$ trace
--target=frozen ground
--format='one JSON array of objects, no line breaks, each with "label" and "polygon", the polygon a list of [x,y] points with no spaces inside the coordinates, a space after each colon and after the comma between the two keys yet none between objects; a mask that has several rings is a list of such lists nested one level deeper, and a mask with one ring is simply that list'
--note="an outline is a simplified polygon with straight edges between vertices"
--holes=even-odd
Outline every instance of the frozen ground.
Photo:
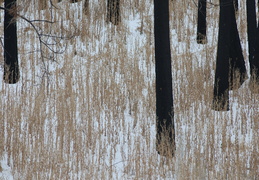
[{"label": "frozen ground", "polygon": [[[185,11],[186,15],[177,23],[173,17],[171,24],[172,68],[175,109],[176,140],[177,148],[176,157],[171,161],[157,155],[155,148],[155,130],[154,71],[152,5],[143,9],[142,13],[124,8],[123,21],[123,26],[117,28],[105,23],[103,15],[95,21],[91,20],[86,23],[94,23],[93,28],[88,29],[87,35],[76,36],[74,40],[68,43],[65,53],[56,56],[58,62],[47,62],[44,68],[38,54],[29,52],[39,47],[32,30],[24,34],[24,29],[29,26],[21,20],[18,21],[19,39],[22,79],[17,85],[7,85],[0,81],[1,93],[1,111],[7,110],[5,102],[21,102],[23,97],[27,97],[23,104],[32,103],[27,107],[22,105],[21,119],[19,125],[22,130],[18,137],[26,142],[26,147],[33,155],[21,153],[16,160],[23,160],[27,162],[19,162],[19,166],[25,164],[26,168],[30,167],[35,174],[30,176],[36,179],[50,179],[54,177],[58,179],[82,179],[86,178],[105,179],[184,179],[184,177],[206,179],[233,177],[238,159],[247,170],[241,171],[246,173],[243,177],[250,179],[256,178],[249,166],[255,157],[253,153],[258,152],[258,144],[252,142],[257,140],[258,130],[256,120],[258,109],[258,98],[254,100],[254,105],[250,100],[243,99],[241,95],[247,92],[247,81],[238,92],[231,92],[231,112],[215,112],[210,109],[209,94],[212,90],[217,39],[217,21],[209,21],[208,28],[208,45],[197,45],[195,34],[196,27],[195,20],[195,12],[191,10]],[[13,156],[8,166],[8,143],[13,142],[11,148],[15,149],[15,141],[8,141],[8,115],[2,112],[4,124],[5,149],[1,159],[0,179],[24,179],[29,177],[30,169],[21,172]],[[75,27],[74,32],[84,30],[84,17],[81,13],[82,2],[69,5],[69,11],[61,10],[68,8],[67,3],[60,3],[59,16],[71,18],[62,22],[64,27]],[[47,68],[50,74],[48,83],[42,80],[43,69]],[[193,81],[199,77],[195,72],[200,73],[207,77],[207,81]],[[91,6],[96,14],[99,1],[95,1]],[[38,116],[42,116],[39,126],[32,120]],[[25,15],[34,19],[31,8]],[[36,112],[35,116],[27,117],[30,111]],[[62,108],[72,113],[59,113]],[[209,9],[210,18],[216,13]],[[36,167],[44,167],[45,169],[38,172]],[[244,51],[246,51],[244,40],[241,35]],[[54,163],[55,168],[45,168]],[[36,108],[41,100],[40,111]],[[59,132],[68,133],[62,136]],[[44,142],[38,143],[39,138]],[[129,15],[125,12],[134,12]],[[60,154],[63,159],[59,161]],[[60,131],[59,127],[65,128]]]}]

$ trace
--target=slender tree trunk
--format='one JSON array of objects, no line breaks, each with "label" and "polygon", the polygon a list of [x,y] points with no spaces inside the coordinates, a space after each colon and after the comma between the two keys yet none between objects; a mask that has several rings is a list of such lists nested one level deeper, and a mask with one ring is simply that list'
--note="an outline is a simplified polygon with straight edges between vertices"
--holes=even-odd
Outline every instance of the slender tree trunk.
[{"label": "slender tree trunk", "polygon": [[197,43],[200,44],[206,44],[206,15],[206,0],[199,0],[198,5],[198,17],[197,34]]},{"label": "slender tree trunk", "polygon": [[169,4],[168,0],[154,0],[154,25],[155,47],[155,66],[156,78],[156,112],[157,118],[156,125],[157,131],[156,140],[156,144],[157,150],[160,155],[167,156],[173,156],[175,149],[175,142],[174,123],[173,102],[172,85],[171,62],[170,42],[169,19]]},{"label": "slender tree trunk", "polygon": [[256,3],[258,3],[254,0],[248,0],[246,1],[247,5],[247,26],[248,32],[247,30],[248,38],[249,53],[250,71],[251,76],[250,85],[250,89],[255,93],[259,93],[259,40],[259,29],[256,18]]},{"label": "slender tree trunk", "polygon": [[6,7],[4,18],[4,82],[12,84],[18,82],[19,78],[19,69],[18,58],[17,37],[17,30],[15,17],[16,11],[16,0],[5,0],[5,9]]},{"label": "slender tree trunk", "polygon": [[118,25],[120,21],[120,0],[108,0],[107,3],[107,21],[109,21],[115,25]]},{"label": "slender tree trunk", "polygon": [[90,11],[89,13],[89,0],[85,0],[84,4],[83,11],[85,15],[89,15]]},{"label": "slender tree trunk", "polygon": [[229,110],[229,95],[228,91],[230,90],[239,88],[246,79],[247,78],[246,69],[241,47],[239,35],[237,29],[233,0],[220,0],[220,16],[219,25],[218,44],[216,65],[216,69],[214,86],[214,90],[213,109],[219,111]]}]

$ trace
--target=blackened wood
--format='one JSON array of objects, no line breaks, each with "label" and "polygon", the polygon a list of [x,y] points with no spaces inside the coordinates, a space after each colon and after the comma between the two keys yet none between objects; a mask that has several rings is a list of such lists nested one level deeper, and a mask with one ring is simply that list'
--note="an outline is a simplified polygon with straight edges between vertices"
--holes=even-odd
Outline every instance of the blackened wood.
[{"label": "blackened wood", "polygon": [[114,25],[118,25],[120,21],[120,0],[108,0],[107,3],[107,21],[108,21],[114,24]]},{"label": "blackened wood", "polygon": [[[239,5],[238,0],[234,0],[234,4],[235,12],[237,13],[239,6],[238,8]],[[249,1],[250,0],[248,0],[248,1]]]},{"label": "blackened wood", "polygon": [[18,58],[17,37],[17,30],[15,17],[16,11],[16,0],[5,0],[5,5],[4,26],[4,82],[11,84],[17,83],[19,79],[19,69]]},{"label": "blackened wood", "polygon": [[83,11],[85,15],[89,15],[90,11],[89,10],[89,0],[85,0],[84,4]]},{"label": "blackened wood", "polygon": [[197,31],[197,43],[200,44],[205,44],[207,40],[206,39],[206,0],[199,0],[198,5],[198,14]]},{"label": "blackened wood", "polygon": [[253,92],[257,92],[258,94],[259,88],[258,90],[259,84],[259,38],[259,28],[257,23],[256,14],[256,3],[258,3],[254,0],[248,0],[246,1],[247,11],[247,29],[248,41],[249,53],[250,73],[251,74],[250,87],[252,91]]},{"label": "blackened wood", "polygon": [[173,156],[175,149],[175,143],[174,122],[173,101],[172,82],[171,61],[170,42],[169,19],[169,4],[168,0],[154,0],[154,25],[155,47],[155,66],[156,80],[156,113],[157,117],[156,126],[157,132],[156,139],[157,137],[156,144],[157,150],[160,155],[169,156]]},{"label": "blackened wood", "polygon": [[215,80],[214,84],[214,88],[213,109],[219,111],[224,111],[229,110],[229,90],[236,89],[240,87],[247,77],[245,64],[244,59],[242,52],[239,35],[237,29],[233,0],[220,0],[220,15],[219,26],[218,43],[216,65]]},{"label": "blackened wood", "polygon": [[82,0],[72,0],[69,2],[74,3],[81,1]]}]

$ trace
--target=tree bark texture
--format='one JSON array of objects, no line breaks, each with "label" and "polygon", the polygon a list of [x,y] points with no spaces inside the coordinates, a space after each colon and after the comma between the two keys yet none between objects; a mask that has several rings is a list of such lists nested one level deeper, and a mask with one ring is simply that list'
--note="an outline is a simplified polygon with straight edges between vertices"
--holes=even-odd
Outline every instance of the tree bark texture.
[{"label": "tree bark texture", "polygon": [[156,126],[157,131],[156,140],[156,144],[157,150],[160,155],[167,156],[173,156],[175,149],[175,140],[174,125],[173,100],[172,85],[171,62],[170,42],[169,19],[169,4],[168,0],[154,0],[154,25],[155,47],[155,57],[156,89],[156,113],[157,117]]},{"label": "tree bark texture", "polygon": [[257,24],[256,11],[256,3],[258,3],[254,0],[248,0],[246,1],[247,9],[247,29],[248,39],[249,53],[250,73],[251,74],[250,87],[252,91],[253,92],[257,92],[258,94],[259,88],[258,90],[259,84],[259,38],[259,25]]},{"label": "tree bark texture", "polygon": [[16,0],[5,0],[5,5],[4,26],[4,82],[11,84],[17,83],[19,79],[19,69],[18,58],[17,37],[17,30],[15,17],[16,15]]},{"label": "tree bark texture", "polygon": [[74,3],[81,1],[82,0],[72,0],[69,2]]},{"label": "tree bark texture", "polygon": [[235,12],[239,11],[238,10],[238,6],[239,6],[238,0],[234,0],[234,4]]},{"label": "tree bark texture", "polygon": [[206,15],[206,0],[199,0],[198,3],[198,17],[197,34],[197,43],[200,44],[206,44]]},{"label": "tree bark texture", "polygon": [[235,13],[233,0],[220,0],[220,15],[219,26],[218,43],[217,52],[216,67],[214,87],[213,110],[222,111],[229,110],[229,90],[236,89],[240,87],[247,77],[245,64],[243,56],[235,17]]},{"label": "tree bark texture", "polygon": [[120,21],[120,0],[108,0],[107,3],[107,21],[109,21],[115,25],[118,25]]},{"label": "tree bark texture", "polygon": [[89,15],[90,14],[89,7],[89,0],[85,0],[84,4],[83,11],[85,15]]}]

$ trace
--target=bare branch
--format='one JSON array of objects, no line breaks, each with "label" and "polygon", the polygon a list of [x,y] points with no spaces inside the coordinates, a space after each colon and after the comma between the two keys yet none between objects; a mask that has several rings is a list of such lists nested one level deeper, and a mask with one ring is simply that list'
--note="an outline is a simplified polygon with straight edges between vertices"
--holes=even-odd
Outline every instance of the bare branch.
[{"label": "bare branch", "polygon": [[[58,21],[54,21],[54,15],[53,11],[54,9],[58,9],[51,0],[49,0],[50,4],[50,10],[51,14],[50,15],[50,19],[34,19],[32,20],[20,14],[18,9],[19,8],[15,7],[8,9],[5,8],[0,6],[0,10],[2,10],[6,11],[14,15],[13,21],[16,21],[18,17],[19,18],[25,21],[32,28],[39,42],[39,50],[33,51],[35,52],[39,52],[43,64],[44,70],[44,74],[47,75],[49,74],[48,69],[46,65],[45,60],[48,60],[55,61],[54,54],[60,54],[64,53],[67,48],[67,43],[63,42],[72,39],[75,35],[64,36],[61,34],[57,34],[49,32],[45,32],[43,29],[44,25],[48,24],[52,26],[52,25],[56,25],[56,23],[60,23]],[[50,52],[51,53],[46,53],[46,50]],[[53,54],[54,55],[49,55],[49,54]],[[48,54],[48,56],[45,55]]]}]

